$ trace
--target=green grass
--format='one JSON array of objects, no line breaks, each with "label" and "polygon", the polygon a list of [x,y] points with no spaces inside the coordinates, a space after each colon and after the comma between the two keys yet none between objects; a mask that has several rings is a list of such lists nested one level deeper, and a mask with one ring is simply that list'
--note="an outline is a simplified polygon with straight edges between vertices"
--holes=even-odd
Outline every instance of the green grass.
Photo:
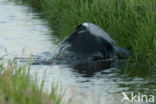
[{"label": "green grass", "polygon": [[0,66],[0,104],[66,104],[64,103],[63,102],[63,95],[61,91],[60,91],[59,95],[57,92],[61,89],[56,89],[59,87],[55,85],[52,85],[51,91],[52,92],[48,93],[45,91],[43,91],[44,87],[44,80],[43,80],[41,85],[38,84],[37,78],[32,78],[32,76],[30,76],[30,65],[27,69],[25,65],[17,65],[16,62],[10,61],[8,65],[4,67],[4,63],[1,63]]},{"label": "green grass", "polygon": [[154,0],[63,0],[15,0],[17,1],[21,1],[28,4],[37,11],[41,12],[43,17],[47,19],[49,21],[49,25],[54,31],[54,35],[58,36],[61,39],[63,39],[73,31],[76,26],[84,22],[90,22],[98,25],[106,31],[117,43],[117,45],[130,49],[132,53],[132,57],[131,55],[130,60],[129,68],[145,68],[149,69],[152,68],[156,68],[156,1]]}]

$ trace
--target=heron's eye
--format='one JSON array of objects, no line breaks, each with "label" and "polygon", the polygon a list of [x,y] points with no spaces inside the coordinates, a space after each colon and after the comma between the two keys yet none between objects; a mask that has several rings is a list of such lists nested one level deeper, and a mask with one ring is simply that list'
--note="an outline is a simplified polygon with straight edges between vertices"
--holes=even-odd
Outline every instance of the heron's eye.
[{"label": "heron's eye", "polygon": [[76,29],[80,28],[82,25],[81,23],[80,25],[76,27]]}]

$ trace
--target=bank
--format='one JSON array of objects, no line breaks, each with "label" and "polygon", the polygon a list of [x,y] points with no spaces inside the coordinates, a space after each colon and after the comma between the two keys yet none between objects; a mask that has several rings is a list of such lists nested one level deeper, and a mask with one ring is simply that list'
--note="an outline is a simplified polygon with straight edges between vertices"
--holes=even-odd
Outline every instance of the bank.
[{"label": "bank", "polygon": [[36,76],[36,78],[31,76],[30,73],[31,66],[26,66],[26,64],[19,65],[18,66],[16,61],[8,61],[8,64],[5,64],[1,59],[0,62],[0,100],[0,104],[70,104],[67,102],[65,103],[63,100],[63,92],[60,88],[59,90],[58,87],[57,83],[52,84],[51,91],[47,92],[46,92],[44,88],[45,87],[44,83],[45,85],[44,78],[43,80],[41,84],[40,85]]},{"label": "bank", "polygon": [[65,38],[67,36],[74,30],[76,26],[84,22],[90,22],[98,25],[104,29],[116,42],[119,46],[126,48],[130,50],[132,55],[129,59],[128,69],[134,69],[138,68],[143,69],[147,69],[156,68],[156,27],[156,2],[153,0],[68,0],[64,1],[60,0],[15,0],[13,1],[21,2],[30,6],[36,11],[41,13],[43,18],[47,19],[49,23],[49,25],[54,31],[53,35],[59,36],[60,40],[61,40]]}]

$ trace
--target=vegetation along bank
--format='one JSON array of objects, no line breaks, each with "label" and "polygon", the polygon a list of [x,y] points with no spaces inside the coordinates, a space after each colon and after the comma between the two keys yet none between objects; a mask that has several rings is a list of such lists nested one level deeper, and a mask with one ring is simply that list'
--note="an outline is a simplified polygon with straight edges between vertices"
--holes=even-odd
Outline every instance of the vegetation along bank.
[{"label": "vegetation along bank", "polygon": [[49,25],[54,31],[54,35],[58,36],[60,39],[64,39],[67,36],[73,31],[76,26],[84,22],[90,22],[100,26],[101,27],[116,41],[119,46],[127,48],[131,51],[132,55],[129,60],[130,60],[129,66],[128,66],[130,69],[143,68],[145,69],[156,68],[156,1],[154,0],[64,0],[66,1],[58,0],[15,0],[30,5],[36,11],[40,12],[44,18],[48,19]]}]

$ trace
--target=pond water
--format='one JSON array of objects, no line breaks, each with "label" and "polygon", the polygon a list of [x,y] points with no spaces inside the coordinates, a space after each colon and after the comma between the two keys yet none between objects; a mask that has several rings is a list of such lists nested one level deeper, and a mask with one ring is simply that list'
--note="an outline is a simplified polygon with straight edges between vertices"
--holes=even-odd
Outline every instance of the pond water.
[{"label": "pond water", "polygon": [[[110,68],[99,72],[87,74],[83,73],[65,65],[32,65],[31,72],[32,76],[38,74],[38,80],[41,81],[44,77],[45,81],[45,88],[50,89],[53,82],[61,83],[63,88],[66,89],[65,97],[70,98],[71,96],[73,104],[122,104],[121,100],[123,96],[122,92],[128,93],[129,92],[133,92],[137,94],[139,93],[142,94],[153,95],[156,97],[156,73],[155,71],[147,70],[142,69],[141,71],[137,70],[128,71],[123,69]],[[9,2],[6,0],[1,0],[0,3],[0,56],[7,54],[7,58],[21,57],[25,57],[31,55],[31,54],[36,55],[42,52],[51,51],[56,48],[58,39],[52,35],[52,31],[47,25],[47,21],[43,19],[40,19],[40,14],[32,12],[31,8],[11,2]]]}]

